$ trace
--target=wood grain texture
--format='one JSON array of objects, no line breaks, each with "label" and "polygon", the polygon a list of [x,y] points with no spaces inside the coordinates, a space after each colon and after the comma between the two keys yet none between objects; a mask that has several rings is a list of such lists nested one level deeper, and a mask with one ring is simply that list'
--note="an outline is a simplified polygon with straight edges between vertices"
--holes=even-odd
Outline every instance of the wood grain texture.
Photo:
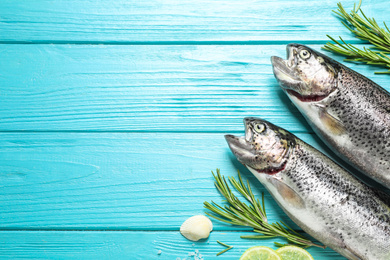
[{"label": "wood grain texture", "polygon": [[[0,133],[0,140],[0,229],[41,229],[132,230],[178,230],[182,222],[191,215],[204,214],[203,201],[223,202],[214,186],[211,171],[218,167],[225,176],[237,176],[237,168],[249,179],[256,195],[265,192],[268,215],[270,221],[282,220],[290,224],[292,223],[282,212],[264,188],[231,154],[222,134],[214,133],[189,134],[185,133],[5,133]],[[302,139],[323,150],[321,145],[315,136],[307,134],[298,134]],[[238,228],[215,221],[215,230],[238,230]]]},{"label": "wood grain texture", "polygon": [[[272,42],[299,41],[327,41],[326,33],[335,37],[339,35],[348,40],[353,39],[352,35],[347,32],[330,11],[337,8],[335,0],[322,1],[250,0],[237,1],[233,0],[202,0],[198,1],[188,0],[177,1],[169,0],[134,1],[121,0],[113,1],[74,0],[62,1],[38,0],[34,1],[24,0],[15,1],[11,0],[1,0],[0,5],[0,42],[105,43],[194,42],[236,42],[251,41],[261,42],[268,41]],[[388,3],[384,0],[375,1],[365,0],[364,9],[369,16],[374,12],[378,21],[387,20],[388,16],[382,9]],[[349,11],[356,1],[352,0],[346,0],[342,2]]]},{"label": "wood grain texture", "polygon": [[[195,253],[196,249],[206,259],[238,259],[243,252],[249,247],[259,245],[274,247],[272,240],[267,240],[257,241],[240,239],[240,235],[246,235],[242,232],[212,232],[206,241],[192,242],[187,240],[177,232],[131,232],[127,231],[115,232],[106,231],[102,232],[54,231],[46,232],[38,231],[30,232],[4,231],[0,233],[0,259],[53,259],[148,259],[171,260],[188,258],[188,253]],[[315,259],[322,259],[343,260],[345,259],[330,249],[326,249],[310,248],[309,251]],[[225,248],[215,242],[218,240],[235,247],[231,250],[217,257],[216,254]],[[273,241],[283,242],[283,240],[276,239]],[[161,250],[161,254],[157,253]]]},{"label": "wood grain texture", "polygon": [[[204,213],[203,202],[213,200],[219,203],[223,200],[214,187],[210,171],[220,167],[225,176],[235,176],[238,168],[250,182],[256,195],[265,192],[268,217],[271,222],[282,220],[293,224],[259,183],[231,154],[223,137],[225,133],[243,133],[242,117],[259,116],[296,133],[299,137],[328,154],[333,155],[313,134],[302,117],[279,88],[272,74],[270,55],[285,56],[285,44],[292,42],[308,44],[318,50],[327,40],[326,34],[357,42],[331,12],[339,1],[233,0],[153,0],[149,1],[37,0],[1,0],[0,8],[0,259],[170,259],[185,258],[197,248],[206,259],[237,259],[249,246],[260,245],[271,246],[276,239],[260,241],[243,240],[238,237],[248,233],[249,229],[234,227],[213,220],[214,231],[206,242],[193,243],[183,238],[178,231],[182,222],[192,215]],[[387,1],[366,0],[362,5],[368,17],[375,15],[378,22],[388,20]],[[376,69],[347,64],[352,68],[368,76],[388,90],[390,86],[386,77],[372,74]],[[345,260],[331,249],[324,250],[309,248],[316,260]],[[216,239],[236,247],[218,258],[214,255],[223,249]],[[355,0],[347,0],[342,2],[349,11]]]},{"label": "wood grain texture", "polygon": [[[285,57],[285,45],[240,46],[182,46],[178,45],[162,46],[36,45],[0,45],[0,67],[2,71],[0,79],[0,131],[129,131],[202,132],[239,132],[242,128],[242,118],[246,116],[260,116],[293,132],[311,132],[304,119],[281,90],[273,76],[269,56],[276,55]],[[390,91],[386,77],[373,74],[374,69],[352,64],[346,65],[368,76]],[[322,45],[310,45],[318,51]]]}]

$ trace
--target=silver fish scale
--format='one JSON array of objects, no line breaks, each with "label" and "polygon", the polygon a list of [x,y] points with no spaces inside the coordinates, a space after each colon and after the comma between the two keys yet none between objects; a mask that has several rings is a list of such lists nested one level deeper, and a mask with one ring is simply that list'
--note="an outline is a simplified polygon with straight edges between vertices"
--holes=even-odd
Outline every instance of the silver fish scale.
[{"label": "silver fish scale", "polygon": [[390,188],[390,100],[387,92],[379,86],[363,76],[343,66],[341,66],[339,74],[339,82],[338,89],[323,102],[329,114],[333,115],[339,119],[344,127],[350,141],[349,147],[342,145],[336,141],[327,133],[319,132],[320,136],[335,147],[339,156],[348,161],[357,168],[363,172],[371,173],[369,175]]},{"label": "silver fish scale", "polygon": [[283,179],[305,202],[305,208],[314,219],[316,223],[301,222],[302,217],[288,215],[306,232],[350,259],[390,259],[390,208],[381,201],[371,189],[353,177],[339,166],[309,145],[297,140],[297,144],[287,169],[283,173]]}]

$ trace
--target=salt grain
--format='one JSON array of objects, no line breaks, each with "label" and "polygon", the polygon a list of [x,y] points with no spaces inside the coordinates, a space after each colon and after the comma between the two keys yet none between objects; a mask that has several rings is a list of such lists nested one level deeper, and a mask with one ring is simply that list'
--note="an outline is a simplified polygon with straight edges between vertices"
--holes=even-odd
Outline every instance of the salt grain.
[{"label": "salt grain", "polygon": [[[181,259],[182,260],[204,260],[203,256],[201,255],[203,254],[200,254],[198,249],[197,249],[193,252],[188,252],[188,254],[186,258]],[[179,260],[180,259],[178,256],[177,260]]]}]

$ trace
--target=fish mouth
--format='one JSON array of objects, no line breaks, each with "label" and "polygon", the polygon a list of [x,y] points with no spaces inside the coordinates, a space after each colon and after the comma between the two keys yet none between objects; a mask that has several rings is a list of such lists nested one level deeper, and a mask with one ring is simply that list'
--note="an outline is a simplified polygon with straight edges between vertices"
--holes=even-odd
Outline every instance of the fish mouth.
[{"label": "fish mouth", "polygon": [[244,163],[246,161],[250,158],[252,158],[255,156],[255,152],[253,148],[251,143],[253,136],[252,129],[250,128],[250,124],[248,123],[251,118],[244,118],[243,122],[245,127],[245,135],[244,137],[240,137],[232,135],[225,135],[225,138],[228,144],[230,149],[240,162]]},{"label": "fish mouth", "polygon": [[283,89],[290,89],[300,84],[302,82],[297,75],[295,70],[297,61],[296,62],[296,57],[297,51],[296,44],[288,44],[286,48],[287,55],[287,59],[285,60],[279,57],[275,56],[271,56],[271,61],[273,68],[273,72],[275,77],[280,83]]},{"label": "fish mouth", "polygon": [[272,56],[271,58],[271,62],[273,67],[273,72],[276,79],[280,82],[282,87],[284,88],[288,88],[291,86],[296,85],[300,83],[300,79],[296,76],[295,75],[295,66],[291,66],[291,68],[288,64],[288,60],[284,60],[281,58],[276,56]]},{"label": "fish mouth", "polygon": [[225,135],[225,138],[229,146],[229,147],[238,160],[244,164],[247,159],[252,158],[255,156],[253,151],[252,146],[246,139],[245,137],[239,137],[232,135]]}]

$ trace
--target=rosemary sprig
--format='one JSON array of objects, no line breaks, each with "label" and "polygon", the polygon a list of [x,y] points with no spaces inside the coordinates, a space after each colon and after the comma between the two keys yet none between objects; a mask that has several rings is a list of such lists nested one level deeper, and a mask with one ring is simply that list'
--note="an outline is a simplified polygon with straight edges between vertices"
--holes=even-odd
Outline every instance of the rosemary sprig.
[{"label": "rosemary sprig", "polygon": [[[255,235],[241,236],[241,238],[256,239],[261,239],[277,237],[283,237],[290,243],[305,248],[313,246],[325,248],[325,246],[314,243],[289,227],[284,222],[268,223],[268,222],[265,210],[264,199],[264,194],[262,194],[262,200],[256,199],[247,180],[246,186],[244,183],[239,172],[238,173],[238,181],[233,177],[229,177],[230,184],[251,204],[248,205],[241,201],[231,190],[224,176],[221,175],[219,169],[217,169],[217,174],[212,173],[215,179],[215,186],[225,198],[228,204],[223,207],[213,202],[204,202],[204,207],[213,213],[206,212],[207,215],[223,222],[235,225],[252,227],[254,232],[261,234],[259,235]],[[278,246],[282,246],[279,242],[274,244]]]},{"label": "rosemary sprig", "polygon": [[[383,22],[385,28],[380,27],[374,18],[368,18],[361,9],[361,0],[360,0],[358,6],[354,5],[354,7],[350,13],[346,12],[341,3],[338,3],[338,10],[333,12],[341,19],[342,24],[358,38],[366,42],[369,42],[372,46],[368,48],[364,47],[360,49],[352,45],[347,43],[340,37],[340,42],[331,37],[332,36],[327,35],[334,43],[327,42],[323,48],[323,49],[340,54],[347,57],[346,61],[360,62],[372,65],[381,66],[389,69],[388,71],[380,72],[374,72],[380,74],[390,74],[390,59],[388,55],[390,52],[390,31],[385,22]],[[361,15],[357,14],[360,10]]]}]

